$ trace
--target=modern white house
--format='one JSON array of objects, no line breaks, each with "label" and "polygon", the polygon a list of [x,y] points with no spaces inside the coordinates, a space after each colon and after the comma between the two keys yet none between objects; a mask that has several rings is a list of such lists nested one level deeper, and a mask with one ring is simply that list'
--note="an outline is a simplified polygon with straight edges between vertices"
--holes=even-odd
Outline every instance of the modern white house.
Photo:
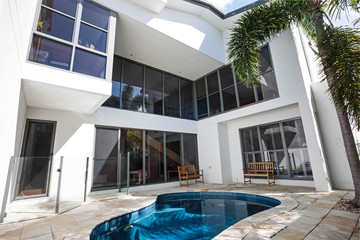
[{"label": "modern white house", "polygon": [[[62,158],[61,199],[80,198],[84,195],[124,191],[129,173],[131,191],[140,191],[145,189],[178,186],[177,166],[192,164],[204,171],[205,183],[243,183],[243,170],[249,162],[274,161],[276,184],[313,187],[318,191],[329,191],[333,189],[354,189],[336,113],[327,93],[327,84],[321,80],[313,52],[309,47],[308,40],[297,26],[263,45],[261,51],[261,85],[255,88],[246,88],[236,76],[227,57],[227,45],[233,24],[250,6],[246,6],[229,13],[223,13],[204,1],[196,0],[4,0],[0,2],[1,37],[0,42],[0,201],[7,196],[2,206],[8,206],[19,200],[26,201],[36,198],[55,199],[58,186],[58,169]],[[254,183],[267,183],[266,178],[256,178]],[[14,163],[7,182],[9,164]],[[87,178],[87,186],[84,190],[85,173]],[[130,165],[126,163],[130,152]],[[267,1],[258,1],[254,4],[261,4]]]}]

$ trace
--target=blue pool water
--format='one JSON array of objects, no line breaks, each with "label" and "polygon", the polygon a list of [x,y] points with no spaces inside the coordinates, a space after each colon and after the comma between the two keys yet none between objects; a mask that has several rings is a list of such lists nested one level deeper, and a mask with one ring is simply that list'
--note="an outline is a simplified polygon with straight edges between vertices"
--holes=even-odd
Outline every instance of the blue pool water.
[{"label": "blue pool water", "polygon": [[141,240],[155,239],[158,240],[179,239],[183,240],[187,239],[192,240],[199,239],[211,239],[233,224],[249,216],[281,204],[278,200],[262,196],[238,193],[193,192],[195,193],[177,193],[160,195],[155,202],[149,206],[134,212],[120,216],[104,222],[95,227],[90,235],[90,239],[118,239]]}]

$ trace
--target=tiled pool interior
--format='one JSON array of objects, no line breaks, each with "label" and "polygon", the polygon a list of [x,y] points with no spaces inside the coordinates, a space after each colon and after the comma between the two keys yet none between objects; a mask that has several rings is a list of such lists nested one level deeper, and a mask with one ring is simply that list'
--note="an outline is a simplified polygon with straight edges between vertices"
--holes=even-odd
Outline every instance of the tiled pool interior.
[{"label": "tiled pool interior", "polygon": [[211,239],[228,227],[249,216],[280,204],[279,200],[263,196],[242,193],[216,192],[193,192],[189,193],[176,193],[160,195],[154,203],[146,207],[134,212],[119,216],[104,222],[95,227],[90,235],[90,239],[196,239]]}]

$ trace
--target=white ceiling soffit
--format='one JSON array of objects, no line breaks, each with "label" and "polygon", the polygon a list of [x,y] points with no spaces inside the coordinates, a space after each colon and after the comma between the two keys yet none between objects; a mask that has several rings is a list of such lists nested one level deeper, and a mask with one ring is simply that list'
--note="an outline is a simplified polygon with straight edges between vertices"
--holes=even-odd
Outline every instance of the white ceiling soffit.
[{"label": "white ceiling soffit", "polygon": [[128,16],[119,14],[116,29],[115,54],[165,71],[172,73],[191,80],[195,80],[225,64],[205,54],[200,51],[186,45],[144,24],[139,22]]},{"label": "white ceiling soffit", "polygon": [[157,14],[161,12],[166,5],[167,4],[167,0],[130,0],[133,2]]}]

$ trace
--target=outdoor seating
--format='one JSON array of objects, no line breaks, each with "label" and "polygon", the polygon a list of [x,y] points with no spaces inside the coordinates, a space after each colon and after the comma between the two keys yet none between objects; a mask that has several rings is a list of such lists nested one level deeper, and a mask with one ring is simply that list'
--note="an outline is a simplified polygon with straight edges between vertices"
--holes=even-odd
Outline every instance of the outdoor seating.
[{"label": "outdoor seating", "polygon": [[[243,169],[244,175],[244,185],[247,182],[251,183],[251,177],[254,176],[266,176],[268,181],[268,185],[273,184],[275,185],[274,173],[274,169],[273,162],[256,162],[254,163],[249,163],[248,165],[248,169]],[[270,178],[272,175],[272,180],[270,183]],[[249,180],[246,180],[246,177],[249,177]]]},{"label": "outdoor seating", "polygon": [[[194,165],[188,165],[184,166],[178,166],[178,170],[180,186],[189,186],[189,179],[195,179],[195,183],[199,182],[198,181],[198,178],[202,177],[202,182],[204,185],[204,181],[203,170],[197,170]],[[186,184],[184,183],[183,185],[182,181],[185,181],[186,179]]]}]

